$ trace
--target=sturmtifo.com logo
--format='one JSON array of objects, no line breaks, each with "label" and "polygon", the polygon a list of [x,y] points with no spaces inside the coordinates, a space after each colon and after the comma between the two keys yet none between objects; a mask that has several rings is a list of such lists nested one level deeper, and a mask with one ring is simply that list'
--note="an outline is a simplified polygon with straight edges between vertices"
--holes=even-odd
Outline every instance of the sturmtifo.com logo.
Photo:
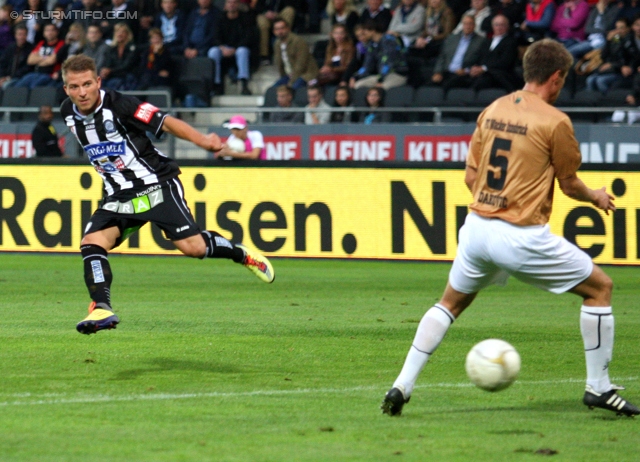
[{"label": "sturmtifo.com logo", "polygon": [[[97,21],[104,20],[123,20],[138,19],[138,11],[87,11],[83,10],[55,11],[24,10],[21,17],[25,20],[35,19],[36,20],[71,20],[75,21],[82,20],[93,20]],[[11,18],[15,20],[20,16],[16,10],[10,13]]]}]

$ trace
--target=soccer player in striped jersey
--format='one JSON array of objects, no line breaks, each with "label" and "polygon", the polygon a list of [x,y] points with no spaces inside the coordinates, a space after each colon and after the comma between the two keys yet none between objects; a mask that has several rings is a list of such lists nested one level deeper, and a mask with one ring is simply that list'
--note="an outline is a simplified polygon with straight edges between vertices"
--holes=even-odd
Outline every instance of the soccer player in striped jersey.
[{"label": "soccer player in striped jersey", "polygon": [[102,90],[93,59],[82,54],[67,59],[63,64],[62,71],[65,91],[68,97],[61,105],[61,112],[66,124],[82,146],[87,157],[104,181],[104,197],[101,205],[94,213],[85,230],[81,245],[85,280],[92,301],[89,306],[89,315],[76,326],[80,333],[89,334],[105,329],[115,328],[120,320],[111,307],[110,290],[112,275],[107,252],[119,245],[130,235],[148,222],[155,223],[184,255],[199,258],[227,258],[245,266],[265,282],[272,283],[275,277],[274,270],[268,259],[240,244],[234,244],[214,231],[202,231],[196,223],[185,201],[183,188],[178,176],[181,172],[176,162],[164,155],[153,145],[145,132],[151,132],[158,136],[165,132],[189,141],[204,149],[216,152],[223,147],[217,134],[202,134],[186,123],[169,115],[150,104],[111,90]]},{"label": "soccer player in striped jersey", "polygon": [[617,394],[619,387],[611,383],[608,372],[614,341],[614,323],[611,305],[612,281],[583,251],[565,239],[550,233],[548,223],[551,214],[555,179],[564,194],[578,201],[588,202],[607,213],[614,210],[613,198],[604,189],[589,189],[576,174],[582,158],[569,116],[550,105],[557,99],[574,58],[556,41],[545,39],[530,45],[523,59],[525,83],[524,89],[498,99],[481,113],[471,140],[467,161],[465,183],[473,194],[474,202],[459,235],[459,245],[442,298],[422,318],[401,372],[384,398],[381,408],[386,415],[400,415],[404,404],[408,402],[419,374],[444,337],[451,324],[472,302],[480,290],[492,284],[504,285],[509,275],[552,293],[570,292],[583,298],[580,325],[585,350],[587,377],[583,403],[590,408],[598,407],[629,416],[640,414],[640,410]]}]

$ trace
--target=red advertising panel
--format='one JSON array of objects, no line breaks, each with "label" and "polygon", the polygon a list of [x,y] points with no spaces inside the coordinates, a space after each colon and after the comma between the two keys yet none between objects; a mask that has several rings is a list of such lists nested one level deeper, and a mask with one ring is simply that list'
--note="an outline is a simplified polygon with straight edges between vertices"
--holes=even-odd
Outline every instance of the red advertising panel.
[{"label": "red advertising panel", "polygon": [[395,161],[396,137],[392,135],[310,135],[310,159],[321,161],[335,160],[348,161]]},{"label": "red advertising panel", "polygon": [[466,160],[471,135],[461,135],[457,136],[405,136],[404,148],[404,160],[408,161],[461,162]]},{"label": "red advertising panel", "polygon": [[35,152],[33,149],[30,134],[0,134],[0,158],[26,158],[35,156]]},{"label": "red advertising panel", "polygon": [[301,147],[302,143],[301,136],[266,136],[264,139],[265,143],[266,155],[266,160],[299,160],[302,158],[301,153]]}]

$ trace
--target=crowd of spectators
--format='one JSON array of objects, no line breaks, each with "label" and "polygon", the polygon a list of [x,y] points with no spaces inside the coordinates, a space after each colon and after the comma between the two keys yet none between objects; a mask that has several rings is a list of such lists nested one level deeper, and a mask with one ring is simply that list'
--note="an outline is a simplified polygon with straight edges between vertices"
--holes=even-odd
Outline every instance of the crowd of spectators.
[{"label": "crowd of spectators", "polygon": [[[104,87],[120,90],[175,89],[181,62],[198,57],[213,60],[212,95],[224,94],[225,75],[238,82],[241,94],[250,95],[250,78],[261,66],[274,65],[280,76],[273,84],[284,107],[292,105],[292,90],[309,87],[309,108],[322,107],[323,86],[383,89],[371,95],[372,104],[384,105],[384,93],[391,88],[409,84],[442,86],[445,91],[457,87],[479,89],[498,88],[511,92],[522,84],[520,63],[527,46],[544,37],[556,38],[573,54],[577,64],[568,79],[569,92],[584,89],[605,94],[613,88],[629,89],[622,103],[635,104],[640,97],[640,5],[637,0],[417,0],[361,0],[357,7],[352,0],[73,0],[6,0],[0,11],[0,84],[3,88],[47,86],[61,88],[60,65],[66,57],[83,52],[95,59]],[[311,45],[303,34],[318,32],[321,18],[327,17],[332,25],[328,37]],[[331,114],[316,110],[306,113],[307,124],[332,119]],[[353,96],[347,91],[336,95],[335,105],[342,106]],[[339,121],[350,115],[348,111],[335,116]],[[295,112],[284,113],[283,118],[294,118]]]}]

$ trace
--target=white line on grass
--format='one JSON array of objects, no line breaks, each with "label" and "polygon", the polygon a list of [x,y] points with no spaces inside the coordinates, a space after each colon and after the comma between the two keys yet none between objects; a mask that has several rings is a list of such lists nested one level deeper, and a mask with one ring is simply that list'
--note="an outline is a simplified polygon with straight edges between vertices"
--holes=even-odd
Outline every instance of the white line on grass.
[{"label": "white line on grass", "polygon": [[[67,404],[139,401],[152,401],[213,398],[232,398],[258,396],[268,396],[314,394],[324,394],[345,393],[363,391],[381,391],[381,386],[362,386],[347,388],[321,388],[315,389],[311,388],[287,390],[259,390],[244,392],[217,392],[170,394],[131,394],[118,396],[108,395],[87,395],[65,398],[52,398],[56,396],[67,396],[63,394],[33,394],[29,393],[7,394],[0,394],[6,396],[39,398],[32,400],[20,400],[0,402],[0,407]],[[552,385],[572,383],[584,383],[584,379],[562,379],[558,380],[532,381],[518,381],[513,385]],[[473,387],[472,383],[465,382],[457,383],[441,383],[419,385],[415,388],[466,388]],[[617,378],[613,380],[621,382],[637,381],[640,377]]]}]

